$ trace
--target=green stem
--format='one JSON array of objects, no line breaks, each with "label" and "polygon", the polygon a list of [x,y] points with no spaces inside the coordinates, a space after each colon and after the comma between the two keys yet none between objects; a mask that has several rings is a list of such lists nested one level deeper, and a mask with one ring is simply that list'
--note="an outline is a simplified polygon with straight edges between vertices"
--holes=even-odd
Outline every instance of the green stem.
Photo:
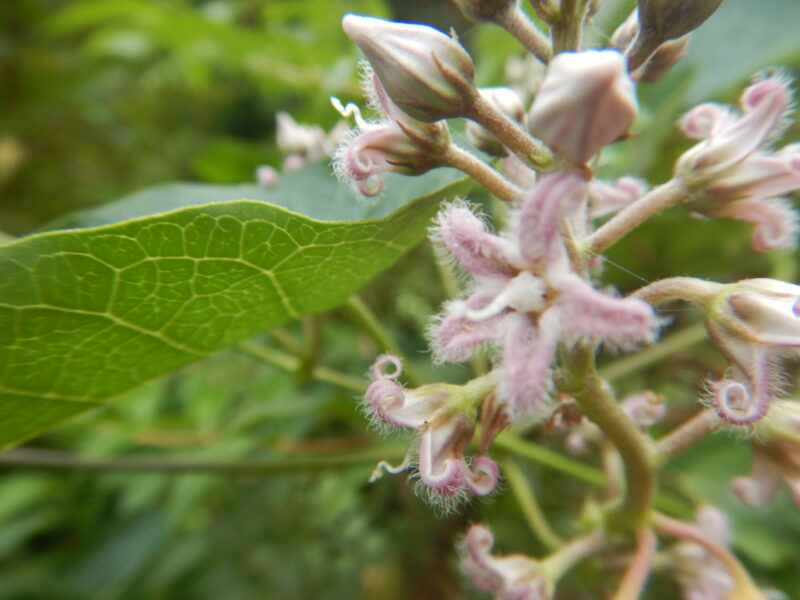
[{"label": "green stem", "polygon": [[[286,354],[267,347],[257,345],[251,342],[242,342],[237,346],[240,350],[262,361],[295,374],[301,367],[301,360],[297,357]],[[315,366],[310,373],[313,378],[360,394],[364,393],[367,387],[367,382],[359,378],[322,366]]]},{"label": "green stem", "polygon": [[704,409],[674,430],[660,439],[657,443],[657,459],[660,464],[668,461],[677,456],[719,428],[723,422],[712,409]]},{"label": "green stem", "polygon": [[669,357],[681,351],[707,339],[707,335],[704,323],[695,323],[662,339],[657,345],[651,346],[633,354],[626,356],[600,368],[600,376],[609,381],[619,380],[633,373],[640,371]]},{"label": "green stem", "polygon": [[532,488],[516,462],[510,458],[503,460],[503,471],[510,485],[512,491],[529,526],[534,534],[550,551],[563,546],[563,540],[552,528],[548,522],[537,501]]},{"label": "green stem", "polygon": [[582,29],[586,14],[588,0],[562,0],[558,19],[552,24],[552,36],[553,54],[557,54],[561,52],[579,50],[581,45]]},{"label": "green stem", "polygon": [[530,442],[525,441],[509,433],[503,433],[496,438],[494,444],[522,457],[559,471],[595,486],[604,486],[604,475],[600,470],[567,457],[557,452]]},{"label": "green stem", "polygon": [[180,473],[204,473],[221,475],[242,476],[291,473],[299,471],[313,471],[332,468],[344,468],[357,465],[374,463],[380,460],[392,460],[401,458],[405,453],[405,448],[393,447],[372,448],[367,451],[309,456],[298,458],[277,458],[256,460],[230,461],[210,461],[175,459],[122,457],[106,459],[85,458],[66,452],[31,449],[15,449],[0,453],[0,465],[11,467],[98,471],[157,472]]},{"label": "green stem", "polygon": [[544,571],[555,581],[559,580],[571,568],[589,556],[602,550],[606,545],[607,541],[605,533],[601,530],[597,529],[586,535],[570,542],[542,560],[540,564]]},{"label": "green stem", "polygon": [[294,355],[301,356],[304,350],[302,343],[291,334],[285,330],[280,328],[276,328],[268,331],[267,334]]},{"label": "green stem", "polygon": [[626,490],[620,513],[626,525],[636,528],[641,527],[649,518],[656,490],[656,474],[651,457],[652,452],[647,439],[614,400],[605,381],[597,373],[595,363],[595,346],[582,342],[568,352],[565,367],[568,376],[564,390],[573,395],[585,416],[599,427],[619,452],[624,465]]},{"label": "green stem", "polygon": [[303,318],[303,326],[305,342],[305,347],[300,358],[300,363],[296,373],[298,385],[302,387],[308,384],[313,378],[313,371],[316,366],[321,354],[323,345],[324,319],[322,315],[313,315]]},{"label": "green stem", "polygon": [[381,351],[397,356],[403,361],[405,377],[410,387],[418,387],[422,385],[423,381],[413,368],[409,361],[389,333],[366,304],[357,296],[351,296],[343,307],[353,321],[371,337]]}]

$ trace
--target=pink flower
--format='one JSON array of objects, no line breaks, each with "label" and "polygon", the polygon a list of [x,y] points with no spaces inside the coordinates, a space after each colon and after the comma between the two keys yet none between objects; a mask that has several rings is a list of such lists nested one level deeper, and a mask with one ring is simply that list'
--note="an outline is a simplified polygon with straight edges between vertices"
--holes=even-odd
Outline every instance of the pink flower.
[{"label": "pink flower", "polygon": [[488,528],[482,525],[473,525],[466,534],[464,546],[463,563],[469,579],[476,588],[495,595],[498,600],[549,600],[552,596],[554,586],[537,561],[523,555],[517,554],[500,557],[490,554],[494,542],[492,534]]},{"label": "pink flower", "polygon": [[649,305],[637,299],[620,299],[599,292],[571,270],[569,258],[560,233],[561,222],[579,214],[586,202],[586,182],[576,175],[555,172],[539,180],[515,217],[513,229],[500,236],[489,233],[482,221],[463,204],[451,204],[440,215],[435,235],[454,258],[475,280],[473,294],[465,300],[449,303],[442,318],[432,331],[434,355],[438,361],[459,362],[468,358],[477,346],[488,344],[502,348],[500,398],[505,402],[510,420],[534,416],[543,408],[551,383],[549,372],[558,342],[586,338],[615,343],[628,343],[650,339],[654,329],[654,317]]},{"label": "pink flower", "polygon": [[776,196],[800,189],[800,148],[792,144],[775,153],[763,149],[766,143],[782,131],[791,97],[787,82],[776,76],[756,83],[745,90],[741,100],[743,113],[740,117],[716,104],[703,104],[690,111],[681,121],[681,127],[688,136],[702,141],[682,155],[676,164],[676,174],[700,190],[700,197],[689,206],[703,215],[714,217],[728,217],[751,222],[754,226],[753,247],[760,251],[781,247],[793,247],[798,229],[797,215],[787,201]]},{"label": "pink flower", "polygon": [[342,180],[352,182],[358,191],[365,196],[377,196],[383,189],[382,173],[395,172],[408,175],[419,175],[441,165],[438,154],[451,143],[449,132],[445,123],[422,123],[405,114],[390,99],[383,88],[380,81],[371,70],[367,69],[364,75],[364,85],[370,106],[383,117],[379,122],[367,122],[361,116],[360,111],[353,103],[343,107],[337,98],[332,99],[335,108],[345,117],[354,116],[357,126],[337,149],[333,161],[335,174]]},{"label": "pink flower", "polygon": [[688,136],[703,140],[682,155],[676,164],[676,174],[688,179],[711,179],[724,174],[750,156],[766,143],[769,138],[780,131],[791,99],[787,83],[779,78],[773,77],[756,83],[745,90],[741,98],[742,115],[738,116],[718,105],[704,104],[693,109],[682,118],[681,127]]},{"label": "pink flower", "polygon": [[[472,440],[477,416],[474,404],[466,401],[459,385],[431,384],[415,389],[406,389],[395,381],[402,372],[400,360],[393,355],[383,355],[377,359],[372,368],[372,383],[365,394],[365,408],[377,425],[416,430],[420,432],[418,448],[418,473],[422,487],[419,491],[426,492],[431,500],[448,508],[468,494],[485,495],[494,491],[499,479],[499,472],[496,464],[486,456],[476,458],[470,467],[462,454]],[[407,467],[405,462],[400,468]]]}]

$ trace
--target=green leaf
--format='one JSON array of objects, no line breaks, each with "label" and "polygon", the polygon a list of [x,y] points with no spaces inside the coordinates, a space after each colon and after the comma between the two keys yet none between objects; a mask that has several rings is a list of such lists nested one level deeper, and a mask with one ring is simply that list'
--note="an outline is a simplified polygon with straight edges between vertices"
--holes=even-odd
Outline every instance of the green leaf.
[{"label": "green leaf", "polygon": [[0,248],[0,448],[16,442],[122,393],[254,335],[307,314],[318,313],[336,307],[421,240],[441,200],[466,191],[470,185],[464,179],[405,206],[385,218],[345,223],[323,223],[272,205],[251,201],[233,201],[204,205],[99,228],[45,233]]},{"label": "green leaf", "polygon": [[352,190],[334,178],[328,165],[316,164],[295,172],[282,175],[278,186],[267,188],[256,184],[220,185],[173,183],[158,186],[134,193],[115,202],[69,215],[50,224],[47,229],[94,227],[182,208],[241,198],[263,201],[286,208],[294,212],[322,221],[350,221],[385,217],[415,199],[463,179],[463,174],[452,169],[438,169],[418,177],[410,177],[389,173],[384,176],[386,193],[378,200],[356,198]]}]

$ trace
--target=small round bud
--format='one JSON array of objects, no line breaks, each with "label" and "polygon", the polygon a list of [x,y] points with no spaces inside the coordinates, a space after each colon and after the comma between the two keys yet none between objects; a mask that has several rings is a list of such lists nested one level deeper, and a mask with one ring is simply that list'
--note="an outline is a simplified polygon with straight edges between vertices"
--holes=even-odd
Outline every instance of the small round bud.
[{"label": "small round bud", "polygon": [[376,18],[359,16],[350,14],[345,17],[342,24],[346,33],[362,50],[390,99],[407,114],[420,121],[430,122],[463,116],[478,91],[474,83],[474,65],[469,55],[456,40],[429,26],[394,22]]}]

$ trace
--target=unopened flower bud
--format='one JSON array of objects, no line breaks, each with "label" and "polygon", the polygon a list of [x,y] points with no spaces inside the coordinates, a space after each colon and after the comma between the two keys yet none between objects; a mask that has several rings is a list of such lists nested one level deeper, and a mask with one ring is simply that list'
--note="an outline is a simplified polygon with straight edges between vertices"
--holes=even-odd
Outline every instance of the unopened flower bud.
[{"label": "unopened flower bud", "polygon": [[345,17],[342,24],[346,33],[363,51],[391,100],[409,115],[423,122],[429,122],[463,116],[477,92],[474,82],[474,67],[471,57],[456,40],[429,26],[394,22],[376,18],[359,16],[350,14]]},{"label": "unopened flower bud", "polygon": [[638,10],[634,9],[622,24],[615,30],[610,39],[609,46],[615,48],[623,52],[631,45],[638,34],[639,30]]},{"label": "unopened flower bud", "polygon": [[712,318],[728,330],[750,342],[787,348],[800,347],[800,286],[773,279],[760,278],[745,280],[723,287],[712,309]]},{"label": "unopened flower bud", "polygon": [[513,8],[517,5],[518,0],[457,0],[457,3],[465,15],[474,21],[483,22],[494,21],[498,14]]},{"label": "unopened flower bud", "polygon": [[659,39],[659,45],[665,41],[679,38],[696,29],[712,15],[722,3],[722,0],[638,0],[638,15],[640,26],[640,32],[649,37]]},{"label": "unopened flower bud", "polygon": [[[481,88],[480,92],[491,104],[518,123],[522,123],[525,118],[525,111],[521,99],[512,89],[504,87],[496,87],[494,88]],[[484,127],[473,121],[467,121],[466,133],[469,140],[476,148],[493,156],[508,156],[508,150],[497,137]]]},{"label": "unopened flower bud", "polygon": [[579,164],[583,164],[604,146],[615,141],[625,134],[636,118],[637,104],[633,82],[627,75],[622,55],[613,49],[581,52],[565,52],[558,55],[552,60],[528,116],[528,125],[531,132],[564,156]]},{"label": "unopened flower bud", "polygon": [[654,83],[658,81],[668,74],[676,64],[686,56],[689,39],[688,35],[684,37],[666,42],[659,47],[646,63],[632,75],[634,79],[644,83]]}]

